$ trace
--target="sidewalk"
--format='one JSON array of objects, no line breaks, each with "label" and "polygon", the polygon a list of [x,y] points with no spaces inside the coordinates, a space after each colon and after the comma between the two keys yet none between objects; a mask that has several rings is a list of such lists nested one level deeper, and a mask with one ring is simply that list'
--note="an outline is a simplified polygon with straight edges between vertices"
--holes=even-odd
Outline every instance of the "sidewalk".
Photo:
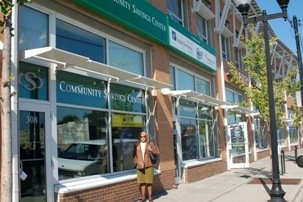
[{"label": "sidewalk", "polygon": [[[271,178],[271,160],[269,156],[265,158],[257,161],[250,164],[250,168],[246,169],[235,169],[189,184],[180,184],[177,189],[173,189],[154,197],[154,202],[244,202],[264,202],[270,199],[269,193],[272,186],[271,181],[267,178]],[[290,160],[287,157],[294,159],[294,152],[286,152],[285,171],[284,175],[280,175],[282,187],[286,193],[284,199],[290,202],[303,202],[303,168],[298,167],[295,162]],[[298,151],[298,156],[303,154],[303,150]],[[250,183],[254,180],[254,184]]]}]

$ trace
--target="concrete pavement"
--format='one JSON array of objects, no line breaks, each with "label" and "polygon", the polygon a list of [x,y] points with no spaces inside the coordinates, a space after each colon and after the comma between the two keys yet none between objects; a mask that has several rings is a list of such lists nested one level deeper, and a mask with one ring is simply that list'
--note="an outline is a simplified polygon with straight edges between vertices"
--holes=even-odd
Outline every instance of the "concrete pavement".
[{"label": "concrete pavement", "polygon": [[[270,179],[271,179],[271,157],[267,157],[250,164],[250,168],[246,169],[234,169],[190,184],[180,184],[177,189],[173,189],[159,195],[153,197],[155,202],[244,202],[264,202],[270,199],[269,193],[272,186]],[[286,152],[285,171],[284,175],[280,175],[282,187],[286,193],[284,199],[289,202],[303,202],[303,168],[298,167],[295,162],[289,159],[294,159],[294,152]],[[303,154],[303,150],[298,151],[298,156]]]}]

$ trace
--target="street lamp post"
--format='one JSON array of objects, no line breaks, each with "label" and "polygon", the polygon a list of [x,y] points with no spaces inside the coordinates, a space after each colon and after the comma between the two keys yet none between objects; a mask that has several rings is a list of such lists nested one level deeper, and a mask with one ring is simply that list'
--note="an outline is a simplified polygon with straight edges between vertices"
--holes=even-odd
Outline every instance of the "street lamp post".
[{"label": "street lamp post", "polygon": [[[296,16],[293,16],[293,23],[295,35],[296,45],[297,50],[298,66],[300,79],[301,89],[301,104],[302,106],[303,104],[303,68],[301,52],[299,35],[298,26],[298,21]],[[301,109],[302,115],[303,113],[303,108],[301,105]]]},{"label": "street lamp post", "polygon": [[263,21],[263,34],[265,45],[266,63],[267,75],[268,89],[269,101],[270,123],[271,148],[272,152],[272,188],[270,192],[271,201],[276,202],[285,201],[284,198],[285,193],[281,185],[279,170],[278,143],[277,138],[276,119],[275,112],[275,106],[273,85],[272,70],[270,57],[270,53],[268,27],[268,20],[274,19],[281,18],[287,19],[287,7],[290,0],[277,0],[278,3],[282,10],[282,13],[279,13],[267,15],[265,10],[262,11],[262,15],[255,17],[249,18],[248,15],[251,0],[234,0],[235,4],[236,4],[238,9],[242,15],[245,28],[249,22],[254,22]]}]

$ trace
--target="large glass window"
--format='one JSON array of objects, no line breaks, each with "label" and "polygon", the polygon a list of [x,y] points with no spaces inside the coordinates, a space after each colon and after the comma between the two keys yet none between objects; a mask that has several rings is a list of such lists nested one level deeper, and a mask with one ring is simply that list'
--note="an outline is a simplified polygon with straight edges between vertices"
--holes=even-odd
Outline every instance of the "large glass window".
[{"label": "large glass window", "polygon": [[92,60],[99,61],[97,62],[105,63],[105,40],[104,38],[92,33],[75,26],[66,22],[57,19],[56,24],[56,47],[73,53],[88,57]]},{"label": "large glass window", "polygon": [[206,158],[213,157],[217,155],[217,144],[216,146],[217,140],[217,136],[215,132],[213,127],[214,123],[213,116],[213,112],[211,107],[204,105],[199,105],[198,109],[199,127],[199,150],[200,158]]},{"label": "large glass window", "polygon": [[143,53],[134,50],[116,43],[112,41],[109,41],[109,65],[119,68],[123,70],[127,71],[141,75],[144,75],[144,66]]},{"label": "large glass window", "polygon": [[20,62],[19,65],[19,77],[18,75],[19,83],[19,94],[20,98],[24,98],[42,100],[48,100],[48,93],[49,95],[48,86],[48,68],[35,65],[27,63]]},{"label": "large glass window", "polygon": [[201,159],[213,157],[217,155],[217,137],[213,125],[214,124],[212,107],[201,105],[198,106],[198,114],[197,111],[197,105],[193,102],[184,100],[180,100],[180,114],[181,118],[180,120],[181,134],[182,156],[183,160],[197,159]]},{"label": "large glass window", "polygon": [[238,104],[242,102],[243,100],[243,96],[241,94],[229,89],[225,89],[226,97],[226,101],[232,104]]},{"label": "large glass window", "polygon": [[298,139],[299,139],[298,137],[297,128],[296,128],[292,126],[290,127],[289,128],[289,134],[290,144],[298,144]]},{"label": "large glass window", "polygon": [[206,95],[211,96],[211,86],[209,81],[199,78],[195,78],[196,84],[196,91],[202,93]]},{"label": "large glass window", "polygon": [[138,136],[141,131],[146,131],[144,126],[145,120],[145,116],[139,115],[130,114],[116,113],[112,113],[112,136],[113,142],[112,146],[113,158],[113,167],[114,171],[120,171],[129,170],[134,168],[133,159],[133,148],[135,144],[136,144],[138,140]]},{"label": "large glass window", "polygon": [[63,107],[57,106],[57,135],[59,179],[63,179],[79,177],[109,172],[108,149],[107,113],[94,110]]},{"label": "large glass window", "polygon": [[195,86],[194,80],[194,76],[186,72],[179,70],[177,70],[177,85],[179,90],[194,90]]},{"label": "large glass window", "polygon": [[276,130],[278,131],[277,132],[278,142],[280,146],[285,146],[287,145],[285,129],[281,128],[280,128]]},{"label": "large glass window", "polygon": [[182,118],[180,119],[181,127],[181,132],[182,152],[182,156],[183,160],[198,159],[198,150],[197,131],[196,127],[197,125],[197,121],[196,119]]},{"label": "large glass window", "polygon": [[264,149],[268,147],[268,140],[266,138],[266,131],[265,124],[264,120],[258,117],[257,117],[255,118],[254,119],[254,126],[255,142],[257,150]]},{"label": "large glass window", "polygon": [[19,15],[19,40],[18,44],[20,50],[24,50],[36,48],[44,47],[48,46],[49,41],[48,32],[49,23],[48,22],[48,15],[25,6],[20,6]]},{"label": "large glass window", "polygon": [[168,15],[175,21],[182,25],[184,25],[184,21],[183,4],[183,0],[166,0],[166,7]]}]

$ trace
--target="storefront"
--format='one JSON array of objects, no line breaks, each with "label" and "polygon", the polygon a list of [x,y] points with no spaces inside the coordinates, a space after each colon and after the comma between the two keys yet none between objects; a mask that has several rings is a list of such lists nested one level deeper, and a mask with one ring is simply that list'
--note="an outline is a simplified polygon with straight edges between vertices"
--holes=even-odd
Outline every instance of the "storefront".
[{"label": "storefront", "polygon": [[[13,151],[13,201],[56,201],[78,199],[84,200],[88,197],[106,201],[117,201],[123,198],[127,201],[135,200],[138,196],[135,171],[132,158],[132,150],[137,141],[139,132],[146,131],[151,134],[151,138],[166,147],[166,141],[172,140],[175,150],[175,164],[171,155],[172,151],[165,149],[161,155],[166,159],[156,171],[155,192],[171,188],[176,183],[175,176],[178,182],[191,182],[197,167],[201,175],[196,179],[205,177],[203,165],[220,163],[220,168],[215,172],[221,172],[227,167],[219,156],[219,145],[216,121],[217,117],[216,107],[222,103],[214,97],[214,78],[210,74],[216,70],[216,60],[215,51],[180,27],[168,21],[167,16],[146,2],[111,1],[107,4],[102,1],[74,1],[70,2],[38,1],[26,6],[20,6],[15,17],[16,28],[15,43],[13,51],[15,67],[12,72],[19,78],[12,83],[17,92],[17,100],[13,102]],[[167,63],[157,61],[155,50],[160,50],[162,55],[167,54]],[[131,191],[127,189],[123,192],[118,191],[113,194],[108,190],[118,190],[121,186],[132,187]],[[187,79],[191,80],[190,86],[180,86],[186,83]],[[169,96],[159,89],[169,89]],[[189,64],[181,65],[185,58],[189,60]],[[168,83],[160,79],[166,76]],[[157,70],[161,72],[161,76],[156,75]]]},{"label": "storefront", "polygon": [[[33,200],[38,201],[54,201],[66,198],[68,194],[113,184],[127,182],[134,186],[136,177],[133,162],[133,147],[138,139],[138,134],[142,131],[148,131],[155,138],[155,127],[153,114],[154,104],[151,91],[169,87],[171,85],[150,78],[151,72],[150,45],[145,43],[75,11],[55,2],[45,2],[40,4],[19,7],[18,51],[19,55],[17,84],[18,94],[18,109],[15,113],[17,118],[12,127],[18,128],[17,137],[13,139],[14,148],[13,152],[18,163],[14,166],[14,193],[20,193],[13,196],[15,201]],[[122,197],[117,194],[117,198]],[[129,198],[134,199],[134,195]]]}]

